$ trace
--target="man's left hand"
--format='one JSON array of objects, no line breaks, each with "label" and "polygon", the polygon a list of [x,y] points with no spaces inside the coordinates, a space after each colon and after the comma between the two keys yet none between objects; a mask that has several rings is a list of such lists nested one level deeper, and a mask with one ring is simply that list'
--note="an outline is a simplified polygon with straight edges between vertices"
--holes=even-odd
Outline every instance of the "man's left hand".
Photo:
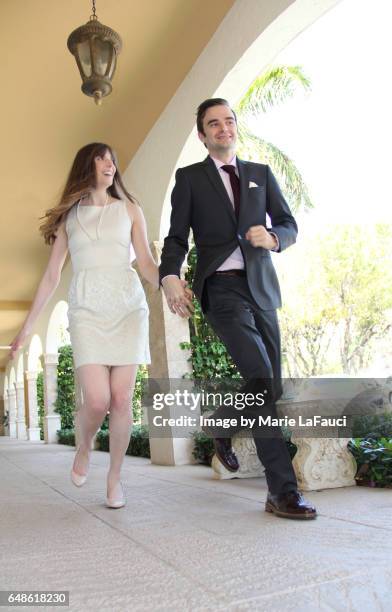
[{"label": "man's left hand", "polygon": [[244,237],[250,242],[253,247],[262,247],[269,250],[275,249],[277,246],[277,242],[275,236],[268,232],[268,230],[262,225],[257,225],[249,228]]}]

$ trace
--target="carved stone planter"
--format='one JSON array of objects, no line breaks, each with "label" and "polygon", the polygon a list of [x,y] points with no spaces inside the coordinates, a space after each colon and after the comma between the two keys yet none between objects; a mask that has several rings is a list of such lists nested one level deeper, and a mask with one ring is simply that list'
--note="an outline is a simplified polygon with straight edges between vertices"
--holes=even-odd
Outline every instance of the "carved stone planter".
[{"label": "carved stone planter", "polygon": [[308,491],[351,486],[355,486],[356,462],[353,456],[347,448],[348,438],[304,438],[292,437],[292,441],[298,448],[297,452],[293,459],[293,464],[296,474],[299,488],[304,491]]},{"label": "carved stone planter", "polygon": [[[301,427],[293,426],[292,431],[292,441],[298,449],[293,461],[299,488],[304,491],[318,490],[330,488],[335,488],[355,485],[356,463],[354,458],[346,446],[350,437],[342,437],[346,430],[335,426],[327,427]],[[253,440],[248,432],[241,432],[233,437],[232,443],[240,464],[240,470],[235,473],[228,472],[214,455],[212,463],[214,477],[220,479],[245,478],[261,476],[264,472],[263,468],[258,458]],[[293,417],[299,423],[299,414],[304,419],[320,414],[337,416],[343,414],[347,401],[329,401],[328,406],[322,405],[320,401],[312,400],[308,401],[281,402],[277,405],[278,417]]]},{"label": "carved stone planter", "polygon": [[249,432],[241,432],[232,438],[232,444],[240,465],[240,469],[234,473],[228,471],[217,458],[214,454],[212,461],[212,467],[214,471],[214,478],[219,479],[244,478],[261,477],[264,473],[264,469],[258,457],[253,439],[250,437]]}]

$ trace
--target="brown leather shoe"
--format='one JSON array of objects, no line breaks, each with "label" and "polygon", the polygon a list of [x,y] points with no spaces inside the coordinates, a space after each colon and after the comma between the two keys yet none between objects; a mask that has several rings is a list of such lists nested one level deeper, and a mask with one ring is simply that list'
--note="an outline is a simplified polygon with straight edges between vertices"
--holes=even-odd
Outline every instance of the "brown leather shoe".
[{"label": "brown leather shoe", "polygon": [[238,471],[239,467],[238,460],[232,448],[230,438],[214,438],[215,453],[217,457],[225,468],[230,472],[234,472]]},{"label": "brown leather shoe", "polygon": [[303,498],[302,494],[297,491],[292,491],[278,495],[274,495],[268,492],[267,500],[265,506],[265,511],[268,512],[273,513],[277,516],[292,519],[312,519],[316,518],[317,514],[315,507]]}]

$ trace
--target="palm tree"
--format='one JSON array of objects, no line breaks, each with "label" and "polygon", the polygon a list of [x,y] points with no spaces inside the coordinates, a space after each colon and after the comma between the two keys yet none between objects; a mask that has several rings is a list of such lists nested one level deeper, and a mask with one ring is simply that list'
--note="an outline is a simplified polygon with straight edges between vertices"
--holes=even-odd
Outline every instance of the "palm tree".
[{"label": "palm tree", "polygon": [[235,108],[238,118],[239,144],[238,150],[241,157],[259,162],[268,164],[278,179],[290,206],[295,213],[300,209],[308,209],[314,207],[301,174],[294,162],[282,151],[278,147],[256,135],[249,125],[262,114],[267,113],[269,109],[285,102],[296,94],[299,89],[309,91],[311,87],[309,79],[304,75],[300,66],[292,66],[280,65],[269,68],[256,78]]}]

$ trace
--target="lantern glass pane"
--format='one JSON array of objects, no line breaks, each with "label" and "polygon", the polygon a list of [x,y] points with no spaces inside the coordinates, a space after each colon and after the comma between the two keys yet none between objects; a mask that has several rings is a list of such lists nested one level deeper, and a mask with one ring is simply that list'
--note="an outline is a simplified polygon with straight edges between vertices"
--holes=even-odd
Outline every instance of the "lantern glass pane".
[{"label": "lantern glass pane", "polygon": [[92,73],[91,57],[90,50],[90,46],[89,41],[85,41],[77,44],[77,51],[83,71],[86,77],[90,77]]},{"label": "lantern glass pane", "polygon": [[111,79],[113,75],[116,65],[116,53],[113,51],[111,63],[108,75],[109,79]]},{"label": "lantern glass pane", "polygon": [[103,41],[95,37],[93,45],[94,51],[94,73],[100,76],[104,76],[106,72],[110,59],[111,53],[111,44],[107,41]]}]

